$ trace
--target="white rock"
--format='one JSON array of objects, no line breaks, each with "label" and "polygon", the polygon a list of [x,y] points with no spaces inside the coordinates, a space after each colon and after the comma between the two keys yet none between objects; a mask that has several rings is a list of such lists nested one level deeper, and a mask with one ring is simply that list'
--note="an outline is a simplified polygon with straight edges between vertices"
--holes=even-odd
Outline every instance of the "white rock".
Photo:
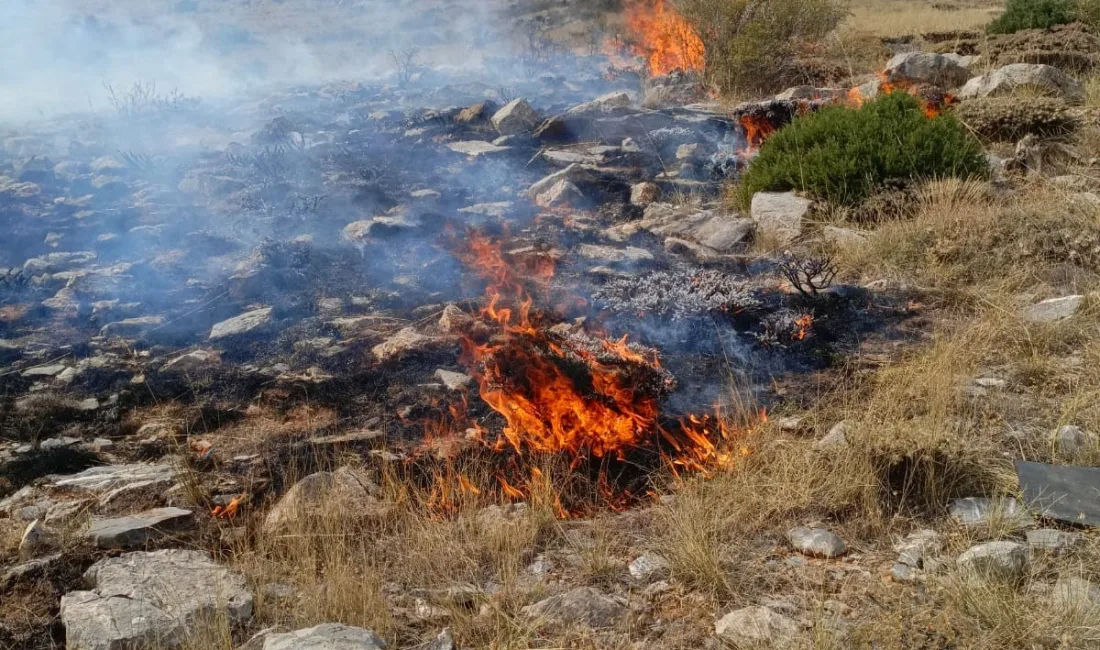
[{"label": "white rock", "polygon": [[366,477],[349,468],[340,468],[332,472],[319,472],[306,476],[293,485],[267,515],[264,522],[264,531],[269,534],[276,534],[292,527],[298,522],[310,516],[327,517],[331,516],[368,517],[380,517],[389,512],[389,508],[379,498],[381,490]]},{"label": "white rock", "polygon": [[1075,425],[1064,425],[1058,429],[1055,435],[1055,441],[1058,452],[1067,457],[1075,457],[1091,450],[1095,450],[1097,446],[1096,436]]},{"label": "white rock", "polygon": [[801,629],[795,621],[766,607],[752,606],[730,612],[716,622],[715,631],[718,636],[738,648],[776,647],[781,648],[793,648],[798,642],[801,635]]},{"label": "white rock", "polygon": [[787,536],[792,546],[801,553],[815,557],[834,558],[844,554],[847,550],[846,545],[840,537],[830,531],[818,528],[796,527],[788,531]]},{"label": "white rock", "polygon": [[269,634],[264,640],[262,650],[384,650],[387,644],[371,630],[334,623],[325,623],[316,626],[282,634]]},{"label": "white rock", "polygon": [[633,247],[618,248],[592,244],[583,244],[576,249],[579,256],[587,259],[616,264],[635,264],[651,262],[655,259],[651,253],[644,249]]},{"label": "white rock", "polygon": [[994,523],[1004,523],[1021,528],[1033,526],[1036,522],[1014,497],[995,498],[969,497],[954,500],[950,507],[950,514],[957,521],[966,527],[988,526]]},{"label": "white rock", "polygon": [[272,323],[272,308],[261,308],[237,316],[214,325],[208,337],[211,341],[258,331]]},{"label": "white rock", "polygon": [[448,389],[456,391],[465,389],[471,384],[472,378],[468,375],[443,369],[437,369],[434,376],[439,379]]},{"label": "white rock", "polygon": [[1022,578],[1028,567],[1028,547],[1022,544],[1008,541],[994,541],[973,546],[957,558],[957,566],[966,574],[983,579],[1016,580]]},{"label": "white rock", "polygon": [[1079,533],[1067,532],[1054,529],[1040,529],[1027,531],[1027,544],[1034,551],[1045,551],[1057,554],[1071,550],[1083,544],[1085,540],[1084,536]]},{"label": "white rock", "polygon": [[661,187],[657,183],[651,182],[644,182],[635,184],[631,188],[630,202],[634,205],[646,206],[660,200],[662,193]]},{"label": "white rock", "polygon": [[648,551],[632,561],[628,566],[628,571],[633,578],[640,581],[648,582],[661,579],[667,577],[671,567],[667,560],[661,555],[652,551]]},{"label": "white rock", "polygon": [[1030,322],[1037,323],[1053,323],[1069,318],[1077,312],[1084,300],[1084,295],[1071,295],[1063,297],[1044,300],[1021,310],[1021,317]]},{"label": "white rock", "polygon": [[542,208],[577,206],[581,204],[585,201],[585,197],[579,188],[574,184],[563,178],[545,191],[539,194],[535,198],[535,204]]},{"label": "white rock", "polygon": [[1005,66],[969,80],[957,94],[960,99],[1006,94],[1021,88],[1036,88],[1058,97],[1063,97],[1072,102],[1080,100],[1084,95],[1079,83],[1056,68],[1048,65],[1024,63],[1016,63]]},{"label": "white rock", "polygon": [[193,513],[184,509],[169,507],[149,510],[137,514],[113,518],[93,519],[87,532],[87,537],[101,548],[128,548],[167,534],[190,521]]},{"label": "white rock", "polygon": [[755,223],[760,234],[782,246],[788,245],[800,235],[804,219],[814,203],[807,199],[799,197],[792,192],[757,192],[752,199],[750,214]]},{"label": "white rock", "polygon": [[475,140],[470,141],[465,141],[451,142],[446,144],[447,148],[455,152],[475,158],[480,156],[505,153],[512,149],[506,146],[499,146],[490,142]]},{"label": "white rock", "polygon": [[70,650],[120,650],[128,648],[173,648],[181,646],[204,620],[213,620],[221,614],[232,624],[241,624],[252,616],[253,598],[242,575],[216,564],[203,553],[185,550],[163,550],[149,553],[137,552],[100,560],[89,569],[84,578],[94,587],[90,590],[69,592],[61,598],[60,615],[66,630],[66,647]]},{"label": "white rock", "polygon": [[627,612],[626,608],[616,600],[591,587],[579,587],[559,595],[550,597],[523,608],[523,613],[529,618],[556,625],[582,624],[595,629],[614,626]]},{"label": "white rock", "polygon": [[813,443],[812,449],[816,451],[822,451],[843,449],[848,447],[847,433],[849,426],[846,420],[837,423],[827,432],[825,436]]},{"label": "white rock", "polygon": [[493,125],[501,135],[512,135],[533,130],[538,123],[538,115],[524,98],[518,98],[505,105],[492,116],[491,121]]}]

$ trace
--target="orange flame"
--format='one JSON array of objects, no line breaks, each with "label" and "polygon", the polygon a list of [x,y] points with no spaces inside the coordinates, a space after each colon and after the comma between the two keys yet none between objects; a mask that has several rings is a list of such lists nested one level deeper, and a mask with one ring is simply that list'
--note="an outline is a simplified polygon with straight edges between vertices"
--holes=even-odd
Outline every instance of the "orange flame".
[{"label": "orange flame", "polygon": [[805,340],[813,324],[813,316],[808,313],[801,316],[794,321],[795,330],[792,334],[792,339],[800,341]]},{"label": "orange flame", "polygon": [[626,21],[635,54],[645,57],[650,75],[665,75],[677,69],[688,71],[701,71],[705,69],[706,57],[705,47],[697,31],[680,15],[663,0],[631,0],[625,7]]},{"label": "orange flame", "polygon": [[739,118],[739,122],[745,134],[747,150],[754,151],[760,147],[764,140],[776,131],[776,126],[762,116],[748,114],[744,114]]},{"label": "orange flame", "polygon": [[232,519],[237,515],[239,508],[243,501],[246,495],[242,494],[232,499],[229,503],[224,506],[218,505],[210,512],[211,516],[217,519]]}]

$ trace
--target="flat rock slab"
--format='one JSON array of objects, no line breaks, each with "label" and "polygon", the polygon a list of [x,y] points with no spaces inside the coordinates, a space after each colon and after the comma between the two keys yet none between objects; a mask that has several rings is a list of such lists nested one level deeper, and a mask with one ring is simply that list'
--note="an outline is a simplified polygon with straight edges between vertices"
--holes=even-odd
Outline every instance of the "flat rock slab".
[{"label": "flat rock slab", "polygon": [[61,598],[60,615],[66,630],[66,650],[123,650],[131,648],[177,648],[204,622],[222,614],[233,624],[242,623],[252,617],[253,599],[243,576],[217,564],[202,552],[183,550],[163,550],[154,552],[135,552],[99,561],[86,572],[85,580],[93,586],[91,590],[70,592]]},{"label": "flat rock slab", "polygon": [[1084,295],[1072,295],[1059,298],[1048,299],[1027,307],[1020,311],[1021,317],[1030,322],[1037,323],[1052,323],[1066,319],[1074,315],[1080,307],[1084,299]]},{"label": "flat rock slab", "polygon": [[94,492],[98,492],[126,487],[142,486],[173,481],[176,475],[176,470],[168,465],[136,463],[132,464],[93,467],[72,475],[53,476],[50,484],[54,487],[61,487]]},{"label": "flat rock slab", "polygon": [[757,192],[752,198],[750,215],[756,223],[758,232],[780,245],[787,245],[800,235],[804,219],[813,205],[812,201],[798,196],[791,192]]},{"label": "flat rock slab", "polygon": [[1100,522],[1100,468],[1060,465],[1050,465],[1036,462],[1016,461],[1015,468],[1025,501],[1043,517],[1079,525],[1098,526]]},{"label": "flat rock slab", "polygon": [[995,541],[973,546],[958,557],[957,563],[960,569],[972,575],[985,579],[1016,580],[1022,578],[1029,564],[1028,546],[1019,543],[1008,541]]},{"label": "flat rock slab", "polygon": [[784,615],[762,606],[752,606],[729,612],[715,623],[715,632],[717,636],[739,648],[763,648],[767,647],[788,648],[795,646],[801,634],[801,629],[797,622]]},{"label": "flat rock slab", "polygon": [[114,518],[93,520],[87,533],[88,538],[101,548],[128,548],[165,535],[174,530],[178,530],[191,521],[193,512],[184,509],[169,507],[150,510],[132,515]]},{"label": "flat rock slab", "polygon": [[371,630],[334,623],[326,623],[312,627],[282,634],[271,634],[264,639],[263,650],[384,650],[386,643]]},{"label": "flat rock slab", "polygon": [[1035,521],[1016,499],[1011,497],[997,498],[975,497],[968,497],[954,500],[950,506],[949,511],[952,517],[961,524],[968,527],[986,526],[1003,523],[1013,525],[1020,528],[1025,528],[1035,525]]},{"label": "flat rock slab", "polygon": [[591,587],[580,587],[558,595],[550,597],[523,608],[523,613],[530,618],[557,625],[582,624],[592,628],[604,628],[613,626],[627,613],[626,608],[616,600]]},{"label": "flat rock slab", "polygon": [[213,326],[209,336],[210,341],[256,332],[268,326],[272,321],[272,308],[263,308],[244,313],[233,318],[218,323]]}]

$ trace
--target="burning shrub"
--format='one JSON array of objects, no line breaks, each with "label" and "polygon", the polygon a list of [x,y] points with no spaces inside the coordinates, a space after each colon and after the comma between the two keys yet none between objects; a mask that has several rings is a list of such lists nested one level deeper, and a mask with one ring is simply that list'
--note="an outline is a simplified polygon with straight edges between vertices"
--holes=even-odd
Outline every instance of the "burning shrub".
[{"label": "burning shrub", "polygon": [[1010,34],[1025,29],[1044,29],[1059,25],[1074,22],[1075,8],[1073,0],[1008,0],[1005,11],[987,26],[987,32],[991,34]]},{"label": "burning shrub", "polygon": [[747,209],[755,192],[801,190],[836,204],[856,205],[887,182],[906,181],[922,178],[983,176],[989,169],[980,144],[953,115],[927,116],[918,99],[906,93],[895,92],[853,109],[835,105],[798,118],[765,141],[758,156],[742,178],[737,199]]},{"label": "burning shrub", "polygon": [[1058,99],[1039,97],[988,97],[964,102],[957,109],[958,116],[966,125],[981,136],[992,140],[1015,141],[1029,134],[1044,136],[1058,136],[1072,132],[1078,125],[1078,119],[1068,112],[1065,102]]},{"label": "burning shrub", "polygon": [[799,78],[799,69],[794,63],[805,44],[819,41],[839,23],[846,12],[837,0],[684,0],[678,4],[685,18],[695,26],[706,48],[706,72],[710,82],[722,90],[772,90]]}]

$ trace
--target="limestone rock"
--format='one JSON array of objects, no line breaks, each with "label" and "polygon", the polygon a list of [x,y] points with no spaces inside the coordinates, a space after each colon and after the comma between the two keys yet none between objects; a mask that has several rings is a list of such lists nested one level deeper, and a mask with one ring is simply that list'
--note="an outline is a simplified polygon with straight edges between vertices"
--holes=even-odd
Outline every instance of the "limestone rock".
[{"label": "limestone rock", "polygon": [[1064,425],[1058,429],[1055,435],[1055,440],[1057,451],[1064,456],[1072,458],[1097,448],[1097,440],[1095,435],[1075,425]]},{"label": "limestone rock", "polygon": [[233,625],[246,621],[252,616],[253,598],[242,575],[218,565],[201,552],[185,550],[162,550],[148,553],[137,552],[100,560],[86,572],[85,578],[92,586],[91,590],[70,592],[61,598],[60,615],[66,630],[66,647],[70,650],[120,650],[145,647],[170,648],[179,647],[196,627],[222,613]]},{"label": "limestone rock", "polygon": [[379,500],[380,489],[359,473],[349,468],[340,468],[333,472],[318,472],[307,476],[295,483],[267,515],[264,522],[264,531],[270,534],[281,532],[309,515],[324,516],[372,517],[384,516],[388,510],[384,502]]},{"label": "limestone rock", "polygon": [[101,548],[129,548],[161,536],[188,523],[191,519],[192,512],[184,509],[170,507],[153,509],[129,516],[93,520],[86,536]]},{"label": "limestone rock", "polygon": [[271,324],[272,320],[272,308],[262,308],[247,312],[214,325],[209,336],[209,340],[218,340],[259,331]]},{"label": "limestone rock", "polygon": [[626,614],[626,607],[593,587],[579,587],[559,595],[553,596],[523,608],[523,613],[530,618],[558,625],[565,625],[579,623],[595,629],[611,627]]},{"label": "limestone rock", "polygon": [[640,581],[649,582],[667,577],[671,568],[669,562],[661,555],[655,552],[648,551],[631,562],[628,566],[628,571],[633,578]]},{"label": "limestone rock", "polygon": [[471,384],[472,378],[468,375],[443,369],[437,369],[434,376],[439,379],[448,389],[456,391],[465,389]]},{"label": "limestone rock", "polygon": [[799,197],[792,192],[757,192],[752,198],[750,214],[755,223],[760,234],[782,246],[788,245],[800,235],[804,219],[813,204],[810,200]]},{"label": "limestone rock", "polygon": [[477,140],[451,142],[446,144],[447,148],[455,152],[475,158],[485,155],[500,154],[510,151],[512,147],[504,146],[500,146],[493,143]]},{"label": "limestone rock", "polygon": [[425,349],[437,343],[439,339],[421,334],[415,328],[407,327],[402,329],[385,341],[372,347],[372,353],[381,362],[392,360],[413,352]]},{"label": "limestone rock", "polygon": [[801,553],[815,557],[832,558],[838,557],[847,551],[847,547],[840,537],[828,530],[817,528],[796,527],[788,531],[787,536],[792,546]]},{"label": "limestone rock", "polygon": [[545,191],[539,194],[535,198],[535,204],[542,208],[577,206],[581,204],[585,201],[584,195],[578,187],[574,184],[563,178]]},{"label": "limestone rock", "polygon": [[1002,521],[1021,528],[1033,526],[1035,521],[1016,499],[1011,497],[997,498],[970,497],[954,500],[950,507],[950,515],[963,525],[968,527],[987,526],[998,521]]},{"label": "limestone rock", "polygon": [[1067,532],[1054,529],[1040,529],[1027,531],[1027,544],[1032,551],[1043,551],[1058,554],[1066,552],[1082,545],[1086,539],[1079,533]]},{"label": "limestone rock", "polygon": [[387,644],[371,630],[334,623],[326,623],[316,626],[282,634],[270,634],[264,640],[262,650],[384,650]]},{"label": "limestone rock", "polygon": [[589,170],[577,163],[570,165],[566,168],[550,174],[530,186],[526,192],[529,197],[534,198],[548,191],[562,180],[566,180],[574,185],[582,185],[588,183],[594,182],[595,178]]},{"label": "limestone rock", "polygon": [[657,183],[651,182],[644,182],[635,184],[631,188],[630,202],[634,205],[646,206],[660,200],[662,192],[661,188]]},{"label": "limestone rock", "polygon": [[1064,98],[1069,102],[1079,101],[1084,94],[1079,83],[1053,66],[1027,63],[1014,63],[973,78],[966,82],[959,92],[957,97],[964,99],[975,97],[984,97],[1011,93],[1021,88],[1038,89],[1050,95]]},{"label": "limestone rock", "polygon": [[970,77],[970,71],[956,58],[941,54],[921,52],[906,52],[895,55],[887,64],[884,70],[885,79],[889,82],[904,81],[929,84],[949,89],[963,85]]},{"label": "limestone rock", "polygon": [[813,450],[820,451],[834,450],[847,448],[849,444],[847,439],[848,423],[844,420],[831,427],[824,437],[814,442],[812,446]]},{"label": "limestone rock", "polygon": [[632,247],[618,248],[592,244],[583,244],[577,248],[577,254],[583,258],[613,264],[640,264],[654,261],[653,254],[643,248]]},{"label": "limestone rock", "polygon": [[221,363],[220,354],[214,350],[197,349],[174,358],[165,363],[161,370],[168,372],[178,372],[182,373],[195,372],[217,366]]},{"label": "limestone rock", "polygon": [[744,647],[749,648],[762,647],[793,648],[801,635],[801,629],[795,621],[766,607],[760,606],[752,606],[730,612],[716,622],[715,629],[717,636],[739,648]]},{"label": "limestone rock", "polygon": [[994,541],[973,546],[958,557],[957,564],[962,571],[972,576],[984,579],[1015,580],[1022,578],[1028,567],[1028,547],[1020,543],[1008,541]]},{"label": "limestone rock", "polygon": [[506,104],[492,116],[491,122],[500,134],[505,136],[517,134],[533,130],[538,122],[538,115],[524,98],[518,98]]},{"label": "limestone rock", "polygon": [[1077,312],[1084,300],[1084,295],[1072,295],[1063,297],[1044,300],[1021,310],[1021,318],[1033,323],[1054,323],[1069,318]]},{"label": "limestone rock", "polygon": [[613,114],[622,112],[631,108],[634,100],[630,93],[621,91],[608,93],[588,102],[570,108],[565,114],[572,116],[595,116],[603,114]]}]

